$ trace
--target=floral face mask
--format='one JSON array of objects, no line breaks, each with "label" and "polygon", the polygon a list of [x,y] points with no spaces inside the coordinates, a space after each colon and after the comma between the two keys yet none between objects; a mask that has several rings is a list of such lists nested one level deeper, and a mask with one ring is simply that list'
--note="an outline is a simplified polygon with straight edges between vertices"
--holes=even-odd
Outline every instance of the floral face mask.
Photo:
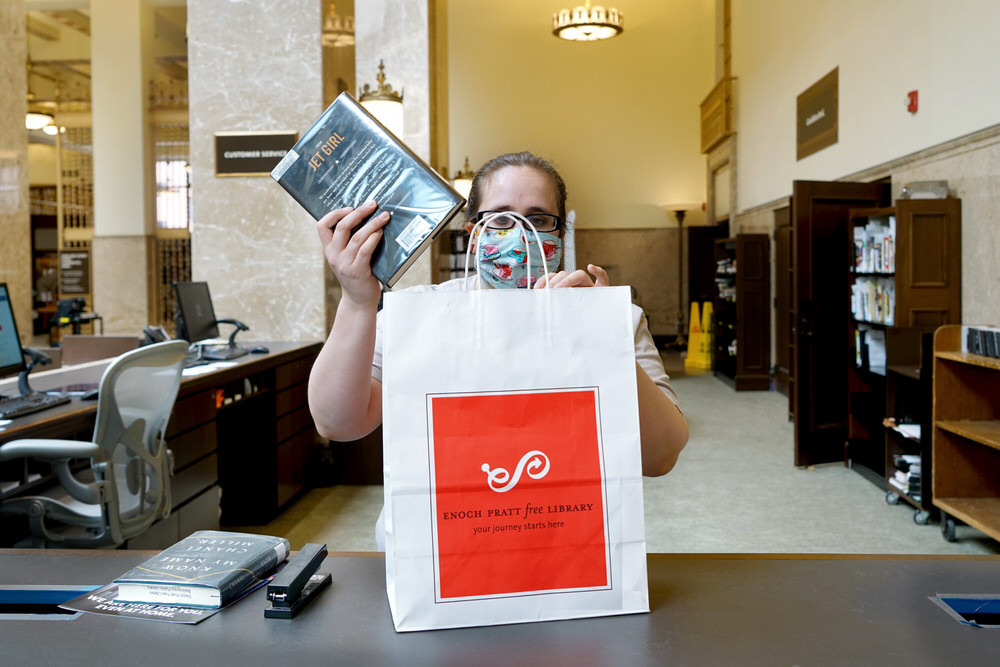
[{"label": "floral face mask", "polygon": [[558,267],[562,258],[562,240],[557,234],[536,231],[528,220],[516,213],[506,212],[502,215],[517,217],[517,226],[506,229],[492,229],[487,226],[491,216],[485,217],[472,231],[476,244],[476,255],[477,269],[482,281],[492,288],[529,288],[542,276]]}]

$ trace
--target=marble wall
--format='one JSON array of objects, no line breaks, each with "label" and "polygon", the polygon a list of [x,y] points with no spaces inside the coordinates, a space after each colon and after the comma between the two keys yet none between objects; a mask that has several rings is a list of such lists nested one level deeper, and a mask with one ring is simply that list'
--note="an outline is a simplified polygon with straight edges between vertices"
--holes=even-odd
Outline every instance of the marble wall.
[{"label": "marble wall", "polygon": [[[355,4],[355,19],[356,41],[355,49],[356,77],[358,89],[367,84],[373,88],[377,87],[376,78],[380,61],[384,63],[386,80],[395,90],[403,92],[404,117],[404,132],[400,138],[418,155],[432,165],[430,130],[431,126],[432,74],[430,67],[429,20],[428,3],[409,0],[366,0]],[[432,275],[431,252],[425,252],[393,288],[397,290],[413,285],[433,282]]]},{"label": "marble wall", "polygon": [[14,305],[17,325],[23,344],[29,341],[32,329],[31,309],[32,305],[31,285],[30,220],[28,197],[27,133],[24,126],[26,107],[27,74],[24,66],[27,51],[25,11],[23,0],[7,0],[0,4],[0,79],[6,83],[0,91],[0,240],[0,282],[6,282]]},{"label": "marble wall", "polygon": [[[606,270],[612,285],[629,285],[632,289],[633,301],[645,310],[651,333],[655,336],[672,336],[678,334],[677,238],[676,222],[672,229],[666,221],[663,228],[619,229],[595,229],[577,228],[575,232],[577,267],[584,269],[588,263],[595,264]],[[685,258],[684,272],[686,281],[687,266]],[[685,313],[683,321],[689,316]]]},{"label": "marble wall", "polygon": [[204,0],[188,3],[189,91],[192,198],[192,278],[209,282],[217,317],[235,317],[251,327],[240,340],[314,340],[326,337],[324,277],[327,268],[317,239],[314,220],[268,176],[218,178],[215,174],[214,139],[215,132],[291,130],[302,133],[322,111],[321,4],[315,0],[289,0],[279,3],[237,3],[220,0]]}]

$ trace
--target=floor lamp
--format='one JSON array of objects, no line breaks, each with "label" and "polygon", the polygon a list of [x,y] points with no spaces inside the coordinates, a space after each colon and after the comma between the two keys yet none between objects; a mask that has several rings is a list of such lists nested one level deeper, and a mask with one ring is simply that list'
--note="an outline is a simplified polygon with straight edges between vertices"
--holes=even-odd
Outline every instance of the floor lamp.
[{"label": "floor lamp", "polygon": [[661,206],[665,211],[672,212],[677,221],[678,236],[677,247],[677,286],[678,292],[677,317],[678,335],[674,342],[666,347],[670,348],[687,348],[687,342],[685,320],[685,308],[683,290],[683,237],[684,221],[687,212],[696,208],[698,204],[667,204]]}]

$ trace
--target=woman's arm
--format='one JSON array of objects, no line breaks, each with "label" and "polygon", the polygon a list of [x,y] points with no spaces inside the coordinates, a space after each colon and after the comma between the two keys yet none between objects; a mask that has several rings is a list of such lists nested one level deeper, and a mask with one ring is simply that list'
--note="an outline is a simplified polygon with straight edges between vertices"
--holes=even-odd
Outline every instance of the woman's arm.
[{"label": "woman's arm", "polygon": [[689,430],[686,420],[677,405],[669,399],[660,387],[656,385],[646,372],[636,364],[641,449],[642,455],[642,473],[646,476],[660,476],[669,472],[674,466],[689,437]]},{"label": "woman's arm", "polygon": [[381,384],[370,376],[374,351],[377,305],[381,289],[370,268],[372,254],[382,235],[382,229],[390,218],[386,212],[368,221],[352,234],[352,230],[375,211],[376,203],[370,202],[356,209],[338,209],[324,216],[316,225],[326,258],[343,290],[332,329],[311,370],[308,387],[309,406],[317,431],[325,438],[340,441],[354,440],[368,434],[381,423]]},{"label": "woman's arm", "polygon": [[[673,468],[681,451],[687,443],[689,432],[686,420],[678,407],[651,378],[637,362],[636,367],[642,466],[642,473],[646,476],[658,476],[666,474]],[[539,280],[541,288],[610,286],[607,274],[601,267],[590,264],[587,269],[593,277],[581,270],[570,272],[563,271],[546,276]]]}]

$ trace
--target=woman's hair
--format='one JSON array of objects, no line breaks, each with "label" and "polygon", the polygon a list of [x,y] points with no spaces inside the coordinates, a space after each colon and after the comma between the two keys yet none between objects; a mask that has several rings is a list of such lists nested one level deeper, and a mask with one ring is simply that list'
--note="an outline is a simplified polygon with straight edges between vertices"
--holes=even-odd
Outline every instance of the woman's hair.
[{"label": "woman's hair", "polygon": [[528,152],[517,152],[504,154],[491,159],[480,168],[474,178],[468,198],[466,212],[468,220],[474,221],[479,210],[482,190],[496,172],[507,167],[527,167],[535,169],[548,177],[552,183],[555,189],[558,208],[558,214],[565,224],[566,216],[565,204],[567,195],[565,183],[553,164],[547,160]]}]

